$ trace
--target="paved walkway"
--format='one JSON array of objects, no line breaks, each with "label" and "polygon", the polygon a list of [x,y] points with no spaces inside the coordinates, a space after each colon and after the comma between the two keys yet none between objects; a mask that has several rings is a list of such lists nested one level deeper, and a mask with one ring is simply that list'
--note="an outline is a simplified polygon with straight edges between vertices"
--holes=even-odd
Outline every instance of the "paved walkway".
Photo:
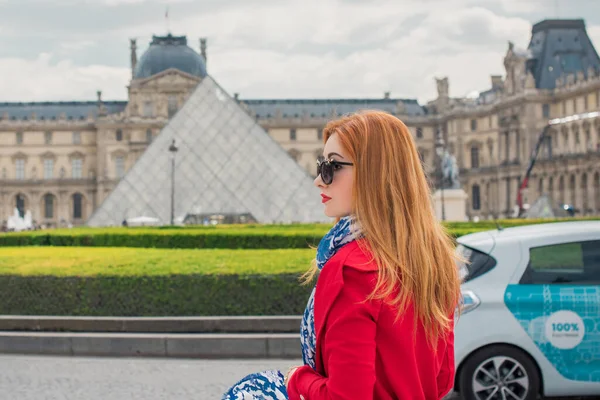
[{"label": "paved walkway", "polygon": [[0,400],[160,400],[164,399],[193,400],[219,400],[224,391],[242,377],[250,373],[268,369],[286,370],[289,366],[301,364],[301,360],[200,360],[196,359],[102,358],[32,356],[4,355],[0,354]]},{"label": "paved walkway", "polygon": [[134,399],[155,400],[163,399],[196,400],[219,400],[222,393],[239,379],[248,374],[266,369],[278,369],[285,370],[292,365],[298,365],[302,361],[286,360],[194,360],[138,358],[134,359],[114,358],[92,358],[0,355],[0,400],[130,400]]}]

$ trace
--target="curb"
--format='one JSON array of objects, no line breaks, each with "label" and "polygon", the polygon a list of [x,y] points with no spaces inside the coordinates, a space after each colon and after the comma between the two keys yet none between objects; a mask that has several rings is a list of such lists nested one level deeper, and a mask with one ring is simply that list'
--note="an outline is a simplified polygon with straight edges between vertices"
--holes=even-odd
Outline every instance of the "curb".
[{"label": "curb", "polygon": [[191,317],[82,317],[60,316],[26,316],[0,315],[0,331],[29,331],[60,332],[113,332],[136,333],[296,333],[300,331],[301,316],[223,316]]},{"label": "curb", "polygon": [[137,334],[115,333],[76,333],[32,332],[0,332],[0,353],[9,354],[24,354],[78,356],[139,357],[194,358],[211,358],[215,359],[240,358],[280,359],[301,358],[300,339],[298,334]]}]

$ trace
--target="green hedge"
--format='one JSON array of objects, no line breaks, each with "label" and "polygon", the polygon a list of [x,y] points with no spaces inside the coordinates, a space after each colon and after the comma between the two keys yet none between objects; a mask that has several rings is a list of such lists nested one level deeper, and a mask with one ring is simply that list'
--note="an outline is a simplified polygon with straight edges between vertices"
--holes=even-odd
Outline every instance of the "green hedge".
[{"label": "green hedge", "polygon": [[98,232],[84,233],[57,233],[49,232],[24,234],[26,233],[0,235],[0,246],[79,246],[102,247],[132,247],[155,248],[226,248],[233,249],[237,248],[250,249],[301,248],[306,248],[317,245],[324,233],[283,232],[267,233],[235,233],[212,231],[191,231],[179,230],[156,232],[135,232],[105,233],[100,230]]},{"label": "green hedge", "polygon": [[[178,248],[272,249],[277,248],[306,248],[317,245],[322,236],[328,231],[329,225],[324,224],[266,225],[224,225],[204,227],[194,226],[190,227],[98,228],[83,228],[48,230],[43,231],[0,234],[0,246],[82,246],[105,247]],[[453,236],[457,237],[470,233],[486,230],[496,229],[496,222],[487,220],[478,222],[448,222],[444,224]],[[499,220],[498,224],[505,228],[522,225],[573,220],[569,219],[544,220],[540,219],[510,219],[508,220]],[[599,220],[599,216],[589,218],[579,218],[576,220]]]},{"label": "green hedge", "polygon": [[9,275],[0,275],[0,315],[59,315],[82,316],[205,316],[228,315],[298,315],[303,311],[312,287],[299,284],[297,273],[276,275],[180,275],[145,277],[71,277],[63,278],[47,276],[37,277],[24,277]]}]

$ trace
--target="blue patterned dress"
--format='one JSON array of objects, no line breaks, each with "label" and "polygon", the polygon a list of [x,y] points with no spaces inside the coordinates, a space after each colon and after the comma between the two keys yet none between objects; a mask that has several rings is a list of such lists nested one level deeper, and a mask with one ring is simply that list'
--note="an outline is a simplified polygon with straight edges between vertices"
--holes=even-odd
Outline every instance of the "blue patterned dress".
[{"label": "blue patterned dress", "polygon": [[[277,370],[270,370],[249,375],[240,380],[225,393],[222,400],[289,400],[284,382],[284,376],[282,372]],[[355,239],[355,235],[353,231],[353,222],[351,217],[344,217],[321,239],[318,247],[316,259],[318,268],[322,269],[326,262],[342,247]],[[310,366],[315,369],[316,336],[314,322],[314,300],[316,286],[312,291],[303,315],[300,332],[300,337],[303,360],[304,364]]]}]

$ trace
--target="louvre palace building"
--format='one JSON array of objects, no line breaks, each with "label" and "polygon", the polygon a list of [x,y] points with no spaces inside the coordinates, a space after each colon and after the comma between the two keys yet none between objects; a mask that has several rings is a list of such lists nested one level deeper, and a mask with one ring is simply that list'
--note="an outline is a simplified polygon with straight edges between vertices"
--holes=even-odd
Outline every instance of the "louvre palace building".
[{"label": "louvre palace building", "polygon": [[[470,219],[508,218],[514,215],[518,189],[541,133],[550,120],[561,121],[552,125],[541,146],[526,189],[522,193],[524,203],[532,204],[541,196],[546,196],[555,208],[569,203],[582,215],[600,214],[600,118],[593,113],[600,110],[600,59],[587,33],[584,20],[545,20],[533,25],[528,49],[519,49],[509,42],[504,58],[504,75],[490,76],[490,86],[482,89],[478,97],[458,98],[450,96],[449,78],[436,78],[437,98],[420,105],[415,99],[396,98],[386,92],[379,98],[291,99],[247,99],[235,94],[227,97],[278,147],[247,142],[238,146],[251,146],[267,160],[270,152],[280,152],[309,178],[316,175],[316,157],[322,153],[322,128],[331,118],[364,109],[382,110],[397,116],[410,128],[429,176],[435,177],[439,161],[435,146],[440,138],[457,161],[461,186],[468,195],[466,214]],[[158,138],[169,123],[183,112],[190,97],[210,76],[207,72],[207,42],[201,38],[196,51],[184,36],[153,36],[148,50],[138,57],[135,40],[130,40],[132,72],[127,101],[110,101],[102,98],[101,91],[93,101],[0,103],[0,224],[16,210],[22,215],[28,210],[37,224],[53,227],[85,224]],[[157,147],[167,158],[169,140],[165,139],[166,145]],[[213,105],[207,103],[207,114]]]}]

